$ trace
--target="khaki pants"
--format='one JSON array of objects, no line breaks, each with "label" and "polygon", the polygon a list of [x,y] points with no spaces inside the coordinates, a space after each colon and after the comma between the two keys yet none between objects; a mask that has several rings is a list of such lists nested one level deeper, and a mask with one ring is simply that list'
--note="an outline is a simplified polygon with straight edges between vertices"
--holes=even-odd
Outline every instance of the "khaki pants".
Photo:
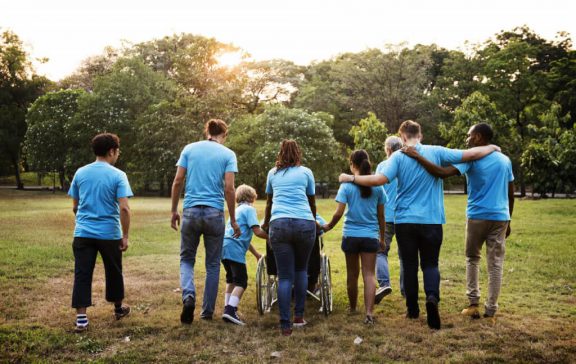
[{"label": "khaki pants", "polygon": [[479,265],[482,247],[486,241],[486,255],[488,275],[488,295],[485,304],[486,313],[493,316],[498,308],[497,302],[501,286],[505,248],[505,236],[509,221],[499,221],[468,219],[466,231],[466,262],[467,294],[470,304],[478,305],[480,300],[479,275]]}]

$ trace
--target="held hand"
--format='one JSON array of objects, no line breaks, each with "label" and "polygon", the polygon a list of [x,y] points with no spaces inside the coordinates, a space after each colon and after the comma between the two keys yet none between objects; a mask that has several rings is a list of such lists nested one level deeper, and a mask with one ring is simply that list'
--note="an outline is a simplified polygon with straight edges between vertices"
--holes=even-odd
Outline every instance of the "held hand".
[{"label": "held hand", "polygon": [[330,228],[329,224],[326,224],[322,226],[322,230],[325,232],[327,232],[331,230],[331,226]]},{"label": "held hand", "polygon": [[123,252],[127,250],[129,245],[128,238],[129,237],[122,237],[120,244],[119,249]]},{"label": "held hand", "polygon": [[507,228],[505,237],[508,238],[511,233],[511,227],[510,223],[509,223]]},{"label": "held hand", "polygon": [[258,262],[262,256],[261,254],[257,253],[254,255],[257,261]]},{"label": "held hand", "polygon": [[379,241],[380,249],[381,252],[385,252],[386,251],[386,247],[387,247],[386,243],[384,239],[380,239]]},{"label": "held hand", "polygon": [[261,225],[261,229],[267,233],[268,235],[269,233],[269,225],[266,223],[265,223]]},{"label": "held hand", "polygon": [[177,231],[178,231],[178,227],[180,226],[180,215],[178,212],[174,212],[172,213],[171,224],[171,228]]},{"label": "held hand", "polygon": [[231,225],[234,231],[234,235],[233,236],[234,238],[238,238],[241,234],[241,230],[237,222],[232,222]]},{"label": "held hand", "polygon": [[342,173],[339,177],[339,181],[340,183],[351,182],[353,181],[353,176],[351,175],[346,174]]},{"label": "held hand", "polygon": [[496,151],[501,152],[501,148],[499,146],[492,144],[490,146]]},{"label": "held hand", "polygon": [[417,158],[419,155],[418,151],[412,146],[406,146],[401,149],[402,152],[412,158]]}]

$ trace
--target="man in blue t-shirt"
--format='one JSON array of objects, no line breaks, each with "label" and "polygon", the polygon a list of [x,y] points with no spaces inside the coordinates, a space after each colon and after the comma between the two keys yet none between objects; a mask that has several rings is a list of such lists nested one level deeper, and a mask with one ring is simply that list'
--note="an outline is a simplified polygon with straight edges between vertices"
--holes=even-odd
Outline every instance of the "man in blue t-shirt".
[{"label": "man in blue t-shirt", "polygon": [[223,145],[226,139],[228,127],[224,120],[212,119],[205,124],[206,140],[188,144],[182,151],[177,164],[177,169],[172,188],[172,210],[171,227],[177,231],[181,219],[178,209],[180,195],[185,184],[185,192],[181,232],[180,269],[180,280],[182,291],[183,308],[180,319],[183,324],[191,324],[194,316],[196,293],[194,281],[194,268],[197,250],[201,236],[204,236],[206,276],[201,318],[209,321],[213,317],[218,290],[220,269],[220,261],[225,230],[224,209],[224,199],[226,201],[230,218],[230,224],[234,232],[234,236],[240,236],[241,232],[235,216],[235,192],[234,183],[235,173],[238,172],[236,156],[234,152]]},{"label": "man in blue t-shirt", "polygon": [[81,332],[88,329],[87,307],[92,305],[91,298],[92,277],[98,252],[102,256],[106,279],[106,300],[115,304],[114,314],[118,320],[130,313],[130,307],[122,304],[124,297],[124,287],[122,271],[122,252],[127,251],[130,222],[130,210],[127,199],[133,195],[126,174],[113,166],[119,157],[119,138],[113,134],[104,133],[93,137],[92,148],[96,156],[96,161],[81,168],[76,172],[68,193],[73,199],[73,210],[76,216],[73,246],[75,261],[72,307],[77,310],[76,331]]},{"label": "man in blue t-shirt", "polygon": [[[467,294],[469,301],[469,306],[462,311],[463,315],[478,319],[480,315],[478,308],[480,299],[480,294],[478,278],[480,257],[482,246],[486,241],[486,254],[488,270],[488,295],[485,304],[485,317],[493,318],[498,308],[497,302],[501,285],[505,247],[505,239],[510,235],[510,221],[514,204],[514,189],[512,167],[511,161],[502,153],[493,153],[479,160],[466,163],[460,163],[445,167],[435,165],[417,153],[413,148],[405,152],[417,160],[429,172],[435,176],[442,178],[458,175],[465,174],[467,178],[468,196],[466,238],[466,258]],[[489,124],[481,123],[471,127],[468,133],[467,144],[472,147],[488,145],[492,140],[493,132]]]},{"label": "man in blue t-shirt", "polygon": [[[419,259],[423,274],[428,326],[433,329],[440,329],[441,323],[438,308],[440,297],[440,275],[438,267],[438,261],[443,235],[442,225],[445,221],[442,180],[432,176],[415,160],[403,153],[394,153],[379,174],[367,176],[353,176],[344,174],[340,175],[340,182],[353,182],[361,185],[372,186],[382,185],[398,178],[398,194],[396,199],[395,222],[396,236],[404,270],[404,285],[408,318],[415,319],[419,317],[418,292],[418,271]],[[448,164],[479,159],[500,148],[492,145],[472,148],[467,150],[455,150],[437,146],[424,145],[420,143],[422,136],[419,124],[408,119],[400,125],[399,132],[405,146],[412,146],[422,155],[438,164]]]}]

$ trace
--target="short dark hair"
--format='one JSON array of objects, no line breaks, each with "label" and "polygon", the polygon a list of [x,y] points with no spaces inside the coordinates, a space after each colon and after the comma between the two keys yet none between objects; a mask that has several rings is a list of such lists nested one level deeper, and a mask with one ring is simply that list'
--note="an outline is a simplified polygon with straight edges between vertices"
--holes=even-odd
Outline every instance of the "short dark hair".
[{"label": "short dark hair", "polygon": [[473,126],[472,131],[474,133],[480,134],[482,137],[486,142],[490,142],[492,139],[494,135],[493,131],[490,125],[486,123],[480,123]]},{"label": "short dark hair", "polygon": [[411,120],[406,120],[400,125],[399,129],[399,133],[404,134],[410,137],[414,137],[418,136],[421,132],[421,129],[420,124]]},{"label": "short dark hair", "polygon": [[91,144],[93,150],[95,155],[103,157],[106,156],[110,149],[118,149],[120,146],[120,140],[118,136],[114,134],[110,133],[102,133],[97,135],[92,139]]},{"label": "short dark hair", "polygon": [[217,136],[227,132],[228,128],[227,124],[222,120],[218,119],[212,119],[205,123],[204,131],[207,137],[208,135],[212,136]]}]

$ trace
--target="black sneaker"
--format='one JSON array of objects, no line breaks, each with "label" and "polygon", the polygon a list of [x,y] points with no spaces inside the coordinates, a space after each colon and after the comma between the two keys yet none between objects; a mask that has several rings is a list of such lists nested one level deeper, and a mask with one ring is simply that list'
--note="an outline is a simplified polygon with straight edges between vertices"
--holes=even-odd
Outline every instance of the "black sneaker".
[{"label": "black sneaker", "polygon": [[385,286],[383,287],[379,287],[376,292],[375,297],[375,304],[379,304],[385,296],[389,295],[392,291],[392,288],[389,286]]},{"label": "black sneaker", "polygon": [[194,317],[195,301],[193,297],[187,297],[184,301],[181,316],[181,323],[190,325],[193,321]]},{"label": "black sneaker", "polygon": [[131,311],[130,307],[126,305],[124,305],[119,308],[115,308],[114,313],[116,320],[119,320],[129,315]]},{"label": "black sneaker", "polygon": [[427,321],[428,325],[431,329],[439,330],[441,327],[441,322],[439,314],[438,307],[437,299],[433,297],[429,297],[426,302],[427,317]]},{"label": "black sneaker", "polygon": [[366,317],[364,321],[364,324],[369,325],[373,325],[375,324],[375,320],[373,316],[369,315],[366,315]]},{"label": "black sneaker", "polygon": [[201,314],[200,318],[203,320],[208,321],[212,320],[213,319],[213,315],[207,314]]},{"label": "black sneaker", "polygon": [[222,316],[222,319],[227,322],[236,324],[237,325],[243,326],[246,324],[238,317],[237,312],[237,308],[229,305],[225,305],[224,312]]}]

